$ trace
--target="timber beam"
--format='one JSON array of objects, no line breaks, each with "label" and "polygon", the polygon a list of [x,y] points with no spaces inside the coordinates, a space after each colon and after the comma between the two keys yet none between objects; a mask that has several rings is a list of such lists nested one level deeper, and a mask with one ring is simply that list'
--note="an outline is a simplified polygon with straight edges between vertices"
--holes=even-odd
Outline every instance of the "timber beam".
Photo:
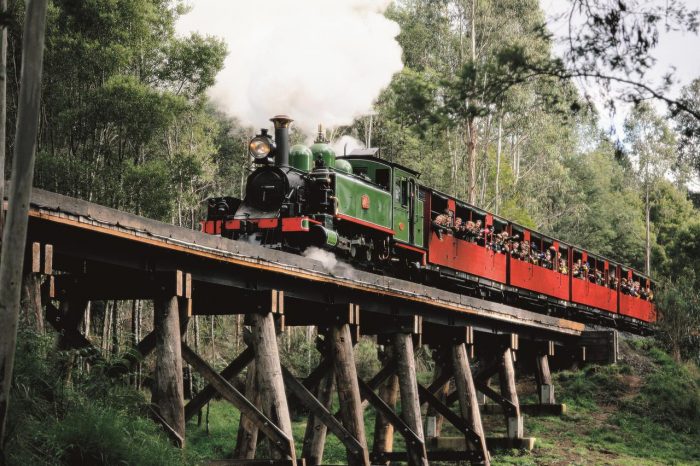
[{"label": "timber beam", "polygon": [[182,298],[190,299],[192,291],[191,274],[177,270],[170,272],[146,273],[135,273],[131,271],[125,270],[120,273],[110,273],[106,271],[100,273],[94,272],[83,274],[66,274],[54,276],[54,289],[51,298],[62,300],[69,296],[72,300],[78,298],[88,300],[113,300],[154,299],[164,295],[172,295]]}]

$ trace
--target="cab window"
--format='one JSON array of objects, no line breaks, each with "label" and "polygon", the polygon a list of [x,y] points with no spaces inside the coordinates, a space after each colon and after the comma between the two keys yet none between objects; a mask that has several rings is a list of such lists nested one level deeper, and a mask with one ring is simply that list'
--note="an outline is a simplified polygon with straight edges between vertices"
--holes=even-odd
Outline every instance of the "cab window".
[{"label": "cab window", "polygon": [[376,169],[375,173],[376,183],[377,184],[385,188],[385,189],[389,189],[390,183],[390,169]]}]

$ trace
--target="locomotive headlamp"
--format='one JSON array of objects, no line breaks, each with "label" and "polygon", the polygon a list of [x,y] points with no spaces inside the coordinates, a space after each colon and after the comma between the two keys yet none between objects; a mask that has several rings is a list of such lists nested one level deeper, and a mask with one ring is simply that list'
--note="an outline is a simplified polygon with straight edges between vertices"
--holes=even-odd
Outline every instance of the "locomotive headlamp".
[{"label": "locomotive headlamp", "polygon": [[262,129],[260,134],[256,135],[249,143],[249,152],[256,162],[265,162],[270,156],[274,155],[275,145],[272,139],[268,134],[266,129]]},{"label": "locomotive headlamp", "polygon": [[250,154],[254,159],[258,160],[262,160],[268,157],[272,151],[272,146],[271,142],[268,137],[261,136],[257,136],[250,141],[249,146],[249,150]]}]

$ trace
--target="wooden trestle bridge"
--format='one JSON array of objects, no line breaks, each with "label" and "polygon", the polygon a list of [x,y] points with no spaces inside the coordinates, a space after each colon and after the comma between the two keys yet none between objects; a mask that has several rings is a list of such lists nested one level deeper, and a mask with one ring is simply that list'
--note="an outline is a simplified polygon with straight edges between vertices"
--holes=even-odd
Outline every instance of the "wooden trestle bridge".
[{"label": "wooden trestle bridge", "polygon": [[[156,360],[152,415],[179,445],[185,445],[185,423],[218,393],[243,414],[236,449],[239,458],[215,464],[320,464],[327,432],[337,436],[346,448],[350,466],[403,461],[416,465],[436,461],[470,461],[474,464],[489,464],[489,448],[529,446],[534,439],[524,438],[522,411],[556,411],[562,406],[555,404],[548,359],[566,348],[579,350],[582,324],[353,269],[333,275],[315,260],[176,227],[46,191],[34,190],[30,209],[27,274],[49,276],[42,280],[47,319],[60,331],[62,347],[81,348],[98,359],[98,352],[79,330],[88,300],[137,299],[154,301],[155,327],[119,365],[111,367],[112,373],[124,373],[154,351]],[[222,372],[217,372],[181,339],[191,315],[243,314],[248,327],[247,346]],[[322,363],[304,379],[298,379],[281,364],[276,335],[287,326],[317,326]],[[357,376],[352,347],[360,335],[373,335],[383,347],[383,368],[368,381]],[[520,406],[516,389],[514,363],[517,354],[518,361],[530,360],[535,368],[539,397],[538,405]],[[486,396],[503,416],[507,434],[501,438],[487,438],[482,425],[479,398]],[[439,370],[430,386],[422,386],[416,379],[414,352],[418,345],[429,345]],[[287,397],[294,397],[310,413],[302,451],[295,449]],[[183,387],[183,359],[210,384],[186,402]],[[368,442],[363,416],[365,405],[377,410],[374,442]],[[272,460],[254,460],[258,432],[270,440]],[[460,437],[444,438],[436,436],[436,419],[441,418],[459,432]],[[407,452],[392,451],[394,432],[404,437]],[[236,389],[233,381],[248,366],[245,392]],[[331,413],[332,394],[337,391],[340,413]],[[488,380],[497,375],[501,390],[492,389]],[[429,406],[425,430],[421,407]],[[400,394],[400,414],[395,409]]]}]

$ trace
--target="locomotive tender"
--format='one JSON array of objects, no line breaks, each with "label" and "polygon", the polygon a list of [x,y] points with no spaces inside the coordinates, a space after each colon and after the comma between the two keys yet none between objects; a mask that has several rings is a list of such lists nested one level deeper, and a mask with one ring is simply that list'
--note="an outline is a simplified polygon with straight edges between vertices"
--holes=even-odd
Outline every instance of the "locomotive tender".
[{"label": "locomotive tender", "polygon": [[[257,167],[248,177],[243,201],[229,196],[209,199],[207,219],[201,224],[204,232],[234,239],[251,238],[268,247],[301,252],[312,246],[332,251],[356,266],[485,298],[579,320],[598,322],[644,333],[656,319],[656,310],[652,300],[624,293],[620,285],[623,279],[638,282],[648,289],[654,286],[649,278],[626,266],[514,223],[418,183],[419,172],[380,158],[378,149],[357,150],[338,158],[319,128],[319,136],[311,147],[300,145],[289,147],[290,118],[281,114],[271,119],[275,128],[274,140],[264,129],[250,141],[249,151]],[[491,247],[494,236],[504,231],[540,251],[551,251],[568,265],[564,273],[556,266],[547,268]],[[480,221],[486,227],[480,241],[469,241],[439,227],[433,220],[442,213],[468,221]],[[595,281],[573,275],[576,262],[587,264],[601,280]]]}]

